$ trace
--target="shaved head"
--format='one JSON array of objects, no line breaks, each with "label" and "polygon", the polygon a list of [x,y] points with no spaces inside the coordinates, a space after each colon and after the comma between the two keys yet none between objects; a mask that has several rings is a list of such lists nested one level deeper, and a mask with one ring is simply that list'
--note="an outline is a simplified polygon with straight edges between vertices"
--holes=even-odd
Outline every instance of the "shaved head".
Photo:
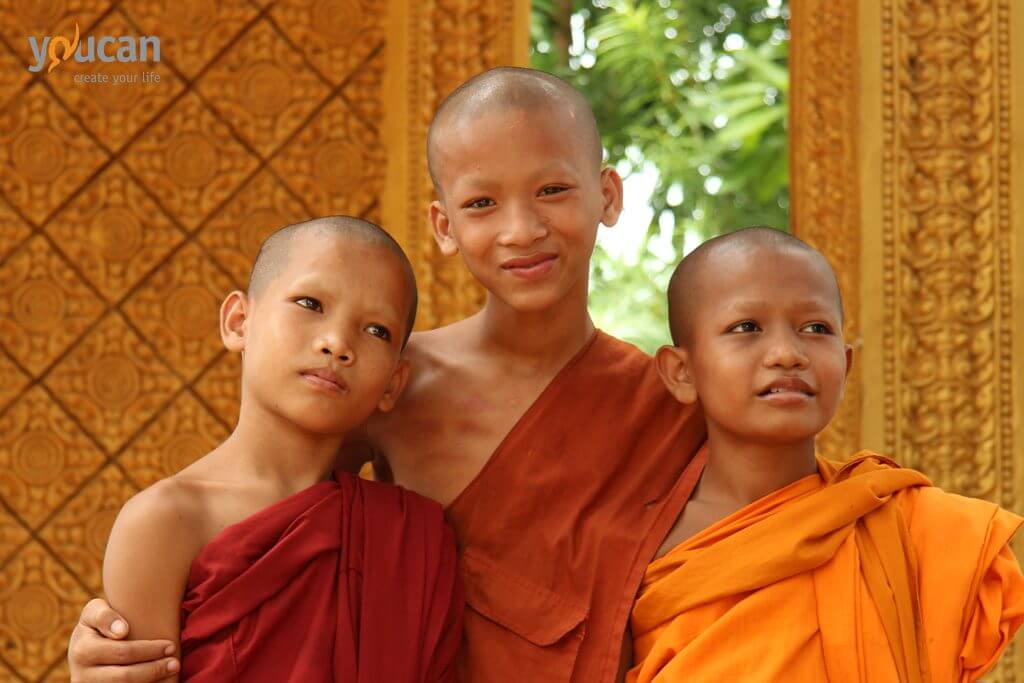
[{"label": "shaved head", "polygon": [[430,125],[427,141],[428,166],[435,188],[441,193],[439,178],[444,137],[452,125],[496,111],[518,110],[533,113],[555,114],[571,119],[571,132],[579,137],[595,167],[599,170],[603,159],[603,150],[593,111],[582,94],[566,82],[555,76],[538,70],[516,67],[499,67],[484,72],[466,81],[445,98],[439,107]]},{"label": "shaved head", "polygon": [[411,303],[407,318],[406,334],[403,346],[412,330],[415,320],[418,302],[417,288],[413,268],[407,256],[399,244],[382,228],[369,221],[349,216],[327,216],[289,225],[274,232],[262,244],[252,269],[247,290],[249,297],[258,298],[268,285],[288,264],[292,247],[296,240],[328,235],[360,241],[365,244],[379,246],[390,252],[400,264],[405,274],[411,298]]},{"label": "shaved head", "polygon": [[[831,266],[822,254],[805,242],[790,234],[770,227],[754,226],[715,237],[703,243],[682,259],[673,273],[668,289],[668,302],[670,329],[673,342],[676,346],[688,345],[692,342],[694,313],[701,296],[714,287],[715,272],[722,268],[728,268],[728,256],[752,249],[762,249],[772,252],[798,251],[809,254],[825,268],[831,276],[841,324],[843,320],[843,306],[838,282]],[[765,267],[770,268],[772,263],[766,262]]]}]

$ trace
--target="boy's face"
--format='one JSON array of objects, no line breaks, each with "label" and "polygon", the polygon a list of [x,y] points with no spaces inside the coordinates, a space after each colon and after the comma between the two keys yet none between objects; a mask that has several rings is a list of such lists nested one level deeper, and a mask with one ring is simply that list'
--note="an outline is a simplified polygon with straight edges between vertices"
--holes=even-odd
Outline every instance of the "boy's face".
[{"label": "boy's face", "polygon": [[364,421],[375,409],[389,410],[403,387],[408,370],[400,355],[411,297],[401,264],[386,248],[355,238],[322,232],[292,237],[284,264],[254,299],[237,292],[229,297],[221,311],[225,345],[243,353],[243,399],[253,399],[286,420],[316,434],[343,434]]},{"label": "boy's face", "polygon": [[460,251],[471,273],[495,296],[518,312],[544,311],[576,291],[586,293],[590,262],[599,221],[613,226],[621,209],[621,181],[612,169],[601,170],[580,134],[573,132],[573,120],[555,109],[533,112],[513,109],[457,118],[441,134],[438,145],[440,200],[431,206],[431,216],[439,246],[447,256]]},{"label": "boy's face", "polygon": [[691,344],[682,350],[692,390],[700,401],[712,432],[719,430],[745,441],[767,444],[787,444],[813,439],[830,421],[840,402],[852,354],[842,338],[840,312],[833,276],[825,263],[813,253],[792,249],[744,246],[710,254],[702,269],[694,301]]}]

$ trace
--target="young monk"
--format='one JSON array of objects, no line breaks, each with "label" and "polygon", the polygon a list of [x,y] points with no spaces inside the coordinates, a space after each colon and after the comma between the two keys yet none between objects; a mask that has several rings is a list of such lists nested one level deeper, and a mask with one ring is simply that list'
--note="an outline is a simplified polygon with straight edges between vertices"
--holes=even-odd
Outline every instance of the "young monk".
[{"label": "young monk", "polygon": [[231,292],[221,307],[221,334],[227,349],[243,354],[241,408],[237,426],[224,443],[182,471],[139,493],[124,506],[113,528],[104,559],[104,585],[111,605],[130,622],[133,637],[181,641],[181,678],[193,681],[296,681],[420,682],[452,680],[464,599],[456,578],[454,538],[439,505],[395,486],[370,482],[333,469],[342,439],[376,410],[389,411],[406,383],[409,364],[401,355],[415,317],[416,291],[411,266],[399,246],[379,227],[355,218],[329,217],[289,226],[273,234],[261,248],[247,292]]},{"label": "young monk", "polygon": [[[650,356],[595,329],[587,311],[589,265],[599,223],[612,227],[621,211],[621,180],[613,168],[602,168],[602,148],[592,112],[581,94],[556,77],[528,69],[500,68],[479,75],[458,88],[441,104],[429,131],[428,158],[438,197],[429,209],[435,237],[445,255],[459,255],[488,294],[481,312],[444,328],[412,335],[407,352],[412,367],[409,385],[393,411],[370,417],[366,437],[382,473],[390,473],[396,482],[444,504],[460,548],[460,569],[467,591],[465,638],[458,662],[463,679],[474,683],[544,681],[606,683],[619,678],[627,618],[643,571],[689,495],[686,466],[704,441],[704,425],[695,409],[680,409],[660,381]],[[88,605],[70,647],[72,670],[88,676],[115,662],[146,662],[132,667],[106,669],[151,682],[162,669],[162,642],[154,641],[130,650],[100,636],[122,637],[110,629],[120,619],[100,601]]]},{"label": "young monk", "polygon": [[991,503],[944,493],[919,472],[901,468],[884,456],[863,452],[844,464],[816,457],[815,439],[836,412],[851,361],[851,348],[842,337],[843,313],[835,275],[821,254],[791,235],[757,227],[711,239],[681,261],[668,288],[673,346],[659,349],[656,363],[667,386],[684,407],[700,402],[707,420],[709,457],[697,487],[663,547],[667,552],[648,567],[631,620],[636,665],[629,681],[854,681],[873,682],[975,681],[994,664],[1024,619],[1024,579],[1008,544],[1023,520]]}]

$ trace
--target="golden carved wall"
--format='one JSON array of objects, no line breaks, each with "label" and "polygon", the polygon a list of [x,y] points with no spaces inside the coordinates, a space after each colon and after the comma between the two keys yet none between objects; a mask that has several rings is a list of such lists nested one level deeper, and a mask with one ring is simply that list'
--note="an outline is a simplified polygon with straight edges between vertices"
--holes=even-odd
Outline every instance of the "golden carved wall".
[{"label": "golden carved wall", "polygon": [[[1024,49],[1024,4],[1009,0],[863,0],[856,2],[793,0],[792,82],[792,182],[795,231],[823,249],[837,265],[851,315],[848,324],[859,364],[837,428],[823,438],[822,449],[840,457],[862,446],[884,451],[924,471],[946,489],[992,500],[1024,513],[1024,304]],[[991,680],[1024,681],[1024,648],[1012,648]]]},{"label": "golden carved wall", "polygon": [[[190,462],[216,444],[233,424],[237,403],[237,360],[222,350],[216,328],[217,305],[226,292],[243,285],[259,242],[274,227],[315,215],[345,212],[387,222],[413,255],[422,289],[420,325],[435,325],[471,311],[480,299],[455,265],[438,261],[425,219],[430,189],[423,162],[426,124],[437,101],[462,78],[485,67],[525,60],[527,3],[520,1],[222,0],[18,0],[0,3],[0,680],[67,681],[64,650],[71,626],[85,600],[101,590],[100,561],[113,516],[128,496]],[[162,40],[160,64],[62,64],[52,72],[29,73],[34,60],[27,36],[73,36],[76,21],[83,35],[157,35]],[[74,82],[76,73],[158,73],[161,82],[99,85]]]}]

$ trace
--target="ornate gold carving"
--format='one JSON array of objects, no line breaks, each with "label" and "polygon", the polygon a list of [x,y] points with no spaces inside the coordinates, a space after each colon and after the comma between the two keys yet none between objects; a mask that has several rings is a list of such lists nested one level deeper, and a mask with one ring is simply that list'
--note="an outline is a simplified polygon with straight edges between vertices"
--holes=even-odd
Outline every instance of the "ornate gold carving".
[{"label": "ornate gold carving", "polygon": [[181,383],[177,376],[157,359],[151,347],[122,321],[120,316],[115,314],[108,317],[89,333],[58,364],[44,381],[71,414],[110,452],[114,452],[167,403]]},{"label": "ornate gold carving", "polygon": [[192,378],[222,350],[218,325],[218,313],[220,304],[226,294],[236,287],[201,249],[191,244],[186,246],[160,268],[124,303],[123,310],[129,319],[147,339],[151,340],[161,357],[180,375]]},{"label": "ornate gold carving", "polygon": [[969,495],[993,499],[1005,505],[1013,505],[1013,460],[1010,406],[1010,305],[1009,126],[1009,4],[998,0],[960,3],[889,2],[883,5],[883,34],[890,37],[883,53],[883,241],[886,266],[885,308],[899,314],[888,316],[883,330],[887,445],[905,461],[926,471],[938,484]]},{"label": "ornate gold carving", "polygon": [[280,0],[271,7],[270,15],[280,28],[316,69],[334,84],[343,82],[359,69],[364,61],[381,46],[384,40],[384,25],[387,15],[384,7],[371,0]]},{"label": "ornate gold carving", "polygon": [[309,206],[315,216],[340,213],[361,216],[378,200],[383,184],[384,158],[377,131],[360,121],[339,97],[329,103],[297,136],[276,155],[270,164],[280,179]]},{"label": "ornate gold carving", "polygon": [[183,235],[150,197],[125,171],[118,163],[110,166],[48,224],[46,230],[89,282],[111,301],[117,300],[165,257],[183,239]]},{"label": "ornate gold carving", "polygon": [[39,387],[31,390],[0,416],[0,496],[13,511],[32,528],[37,527],[76,490],[79,485],[96,472],[105,461],[104,455],[69,417]]},{"label": "ornate gold carving", "polygon": [[0,572],[0,638],[4,642],[3,657],[21,674],[34,680],[43,674],[64,655],[67,641],[80,609],[89,596],[70,574],[38,544],[34,542],[23,549]]},{"label": "ornate gold carving", "polygon": [[37,236],[31,239],[0,266],[0,336],[8,352],[31,372],[39,372],[57,358],[102,312],[102,307],[85,284],[52,249],[43,238]]},{"label": "ornate gold carving", "polygon": [[69,117],[43,86],[34,85],[0,112],[0,189],[9,201],[32,220],[40,222],[86,180],[107,158],[106,152],[94,145],[74,118]]},{"label": "ornate gold carving", "polygon": [[266,156],[278,147],[296,131],[328,94],[328,89],[320,77],[306,68],[302,55],[281,38],[271,25],[265,21],[257,24],[244,35],[238,48],[226,51],[200,82],[199,89],[211,104],[251,146]]},{"label": "ornate gold carving", "polygon": [[161,39],[161,60],[171,63],[188,77],[193,78],[221,51],[237,39],[238,35],[257,14],[257,9],[245,0],[227,0],[215,2],[204,0],[128,0],[122,4],[123,11],[148,35],[158,35]]},{"label": "ornate gold carving", "polygon": [[29,379],[11,360],[6,354],[0,352],[0,414],[7,406],[29,383]]},{"label": "ornate gold carving", "polygon": [[23,241],[30,235],[30,228],[25,223],[4,200],[0,197],[0,262]]},{"label": "ornate gold carving", "polygon": [[42,529],[40,536],[47,545],[55,551],[92,593],[99,593],[102,589],[102,558],[112,525],[121,506],[139,490],[128,481],[118,468],[108,465],[72,498],[54,518]]},{"label": "ornate gold carving", "polygon": [[[850,85],[857,82],[857,7],[855,3],[837,3],[826,0],[794,0],[790,62],[791,81],[791,147],[792,229],[795,234],[822,251],[834,266],[844,298],[844,336],[857,352],[860,346],[860,228],[857,144],[858,89]],[[859,359],[855,358],[842,405],[829,427],[818,439],[818,450],[827,457],[843,459],[860,449],[861,375]]]},{"label": "ornate gold carving", "polygon": [[234,192],[256,166],[257,162],[233,137],[227,127],[193,93],[184,97],[143,134],[125,153],[125,164],[159,200],[164,208],[191,229],[195,227]]}]

